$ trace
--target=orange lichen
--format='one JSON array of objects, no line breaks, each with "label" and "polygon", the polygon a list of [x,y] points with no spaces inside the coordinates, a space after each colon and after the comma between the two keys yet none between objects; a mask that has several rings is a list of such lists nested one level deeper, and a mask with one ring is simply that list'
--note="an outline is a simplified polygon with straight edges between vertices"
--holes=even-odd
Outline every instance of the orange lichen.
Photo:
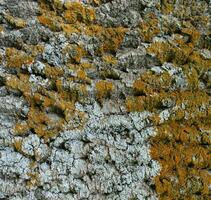
[{"label": "orange lichen", "polygon": [[167,62],[171,62],[177,65],[178,64],[182,64],[186,63],[189,56],[192,52],[193,50],[193,46],[191,45],[183,45],[179,47],[175,46],[172,45],[166,42],[155,42],[151,44],[147,50],[148,53],[152,55],[154,55],[159,59],[161,63]]},{"label": "orange lichen", "polygon": [[91,25],[86,28],[85,33],[88,35],[95,36],[99,38],[101,40],[102,44],[101,48],[99,50],[101,53],[106,52],[112,53],[116,51],[118,49],[122,42],[124,38],[124,36],[128,29],[123,27],[110,28],[106,28],[98,25]]},{"label": "orange lichen", "polygon": [[189,34],[190,40],[193,44],[196,44],[200,38],[200,32],[196,29],[192,27],[193,28],[183,28],[182,27],[181,32],[187,34],[188,36]]},{"label": "orange lichen", "polygon": [[168,72],[164,72],[160,74],[157,74],[150,71],[146,71],[148,72],[143,73],[140,78],[135,81],[133,85],[134,92],[137,94],[151,94],[155,92],[159,92],[163,90],[165,91],[168,90],[171,84],[172,79],[169,73]]},{"label": "orange lichen", "polygon": [[18,50],[14,48],[7,48],[6,51],[6,62],[8,63],[6,63],[8,67],[20,68],[23,65],[31,64],[33,62],[33,58],[32,57],[28,55],[24,52],[20,50]]},{"label": "orange lichen", "polygon": [[111,55],[104,55],[102,56],[103,60],[103,61],[107,62],[106,63],[114,65],[118,63],[116,62],[118,62],[116,58]]},{"label": "orange lichen", "polygon": [[81,81],[79,82],[87,83],[91,83],[91,81],[87,76],[86,72],[85,72],[82,70],[78,70],[77,73],[77,80]]},{"label": "orange lichen", "polygon": [[15,135],[21,135],[25,134],[29,131],[29,127],[28,127],[27,123],[17,123],[14,128],[14,131]]},{"label": "orange lichen", "polygon": [[27,174],[29,178],[29,180],[27,180],[26,185],[27,188],[33,188],[36,184],[37,186],[38,181],[39,183],[39,178],[40,176],[38,172],[32,172]]},{"label": "orange lichen", "polygon": [[64,4],[67,9],[64,13],[64,17],[67,22],[71,24],[73,24],[77,22],[86,23],[84,24],[89,24],[95,20],[95,13],[94,9],[89,8],[82,5],[81,3],[77,2],[68,2]]},{"label": "orange lichen", "polygon": [[35,45],[24,44],[23,43],[22,50],[32,57],[35,57],[40,54],[43,53],[44,49],[44,46],[42,45]]},{"label": "orange lichen", "polygon": [[100,0],[89,0],[88,2],[91,4],[96,5],[94,6],[98,6],[103,2]]},{"label": "orange lichen", "polygon": [[0,33],[4,31],[4,27],[2,26],[0,26]]},{"label": "orange lichen", "polygon": [[68,34],[77,33],[78,33],[82,30],[80,30],[81,28],[77,26],[79,25],[73,24],[62,24],[61,26],[63,31]]},{"label": "orange lichen", "polygon": [[49,12],[51,13],[40,15],[42,16],[38,16],[38,19],[41,24],[48,27],[49,28],[53,31],[59,31],[63,28],[61,27],[62,19],[62,18],[58,16],[55,16],[54,13],[53,13]]},{"label": "orange lichen", "polygon": [[16,28],[24,28],[26,26],[26,22],[24,20],[20,18],[16,18],[8,14],[4,14],[4,17],[7,22]]},{"label": "orange lichen", "polygon": [[114,87],[112,83],[107,81],[102,81],[104,80],[97,82],[95,86],[96,86],[96,96],[97,98],[100,102],[105,98],[110,96],[112,91],[114,90]]},{"label": "orange lichen", "polygon": [[158,26],[158,21],[159,23],[158,19],[156,19],[153,13],[149,13],[149,14],[145,16],[144,20],[139,24],[139,30],[141,38],[144,42],[151,42],[153,38],[153,37],[157,36],[160,32],[160,28]]},{"label": "orange lichen", "polygon": [[16,139],[18,140],[15,140],[13,144],[15,149],[17,150],[15,151],[22,152],[22,140],[20,139]]},{"label": "orange lichen", "polygon": [[80,63],[82,57],[86,55],[86,51],[81,47],[79,46],[75,46],[75,48],[74,46],[72,50],[75,52],[71,55],[71,59],[72,58],[74,62],[79,63]]},{"label": "orange lichen", "polygon": [[161,3],[161,11],[165,14],[169,14],[173,11],[174,7],[173,2],[172,4],[172,0],[162,0]]},{"label": "orange lichen", "polygon": [[63,69],[61,68],[56,67],[52,67],[48,65],[45,67],[45,73],[46,77],[51,78],[56,78],[61,77],[64,73]]},{"label": "orange lichen", "polygon": [[[203,143],[203,133],[200,132],[199,126],[201,122],[198,121],[194,124],[187,122],[183,124],[173,121],[162,125],[158,127],[158,132],[157,136],[152,139],[152,143],[151,154],[153,158],[157,160],[161,163],[162,169],[159,176],[155,178],[156,191],[161,199],[175,199],[185,198],[183,199],[193,198],[195,194],[200,195],[201,199],[206,199],[209,194],[210,177],[209,173],[204,169],[209,168],[210,164],[210,155],[208,146],[199,146]],[[211,119],[209,116],[209,121]],[[210,142],[206,145],[210,144]]]},{"label": "orange lichen", "polygon": [[[146,72],[141,74],[140,78],[135,81],[133,85],[134,96],[127,97],[126,104],[127,111],[140,111],[149,110],[155,114],[150,118],[157,128],[157,135],[151,139],[151,154],[153,159],[158,160],[162,168],[160,174],[154,179],[156,191],[160,199],[194,199],[200,197],[207,199],[209,194],[210,176],[207,170],[211,166],[210,159],[211,157],[209,151],[210,139],[208,139],[207,134],[204,130],[210,130],[211,118],[209,96],[205,90],[200,90],[199,85],[200,74],[207,68],[209,61],[202,58],[200,54],[191,50],[186,59],[186,63],[180,67],[182,67],[187,79],[189,91],[170,91],[172,81],[170,76],[166,71],[158,74],[151,72]],[[172,51],[176,53],[169,43],[158,43],[159,49],[154,48],[154,52],[161,62],[166,62],[170,58],[165,54]],[[162,102],[169,98],[174,103],[175,109],[170,112],[167,120],[161,125],[161,119],[159,115],[160,111],[164,109]],[[171,62],[181,57],[175,54],[178,58],[171,58]],[[210,128],[200,128],[208,125]],[[182,46],[185,43],[181,42]]]},{"label": "orange lichen", "polygon": [[[23,95],[27,101],[29,105],[29,111],[27,115],[27,120],[24,126],[20,124],[16,124],[15,129],[15,133],[20,134],[24,134],[28,130],[34,131],[38,136],[43,137],[46,142],[50,138],[58,134],[63,128],[63,126],[68,120],[67,116],[69,115],[68,112],[73,113],[74,109],[73,103],[70,99],[71,97],[71,93],[65,92],[62,86],[59,86],[59,77],[63,75],[63,71],[59,69],[48,66],[44,69],[46,69],[46,75],[53,80],[54,78],[57,89],[57,92],[49,91],[45,90],[44,88],[40,88],[39,93],[34,93],[30,85],[29,79],[29,75],[25,74],[19,74],[18,77],[10,75],[6,80],[6,86],[20,91]],[[56,121],[50,119],[46,112],[48,108],[59,115],[61,115],[60,120]]]},{"label": "orange lichen", "polygon": [[82,46],[77,45],[73,44],[69,44],[71,45],[67,45],[63,50],[64,55],[65,53],[69,53],[70,57],[70,63],[74,63],[79,64],[83,56],[84,57],[87,53]]}]

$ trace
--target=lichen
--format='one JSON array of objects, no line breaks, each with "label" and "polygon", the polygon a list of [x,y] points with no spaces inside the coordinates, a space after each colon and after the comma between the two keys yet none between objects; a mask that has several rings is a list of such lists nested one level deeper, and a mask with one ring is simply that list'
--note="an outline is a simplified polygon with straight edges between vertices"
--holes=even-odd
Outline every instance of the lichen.
[{"label": "lichen", "polygon": [[7,65],[8,67],[17,68],[21,68],[23,64],[24,65],[31,64],[33,62],[33,58],[29,55],[28,55],[24,52],[20,50],[18,50],[14,48],[7,48],[6,51],[6,59]]},{"label": "lichen", "polygon": [[24,28],[26,25],[26,21],[20,18],[16,18],[8,14],[4,14],[4,17],[7,22],[12,26],[19,29]]},{"label": "lichen", "polygon": [[114,89],[114,87],[112,83],[111,82],[105,81],[101,80],[103,81],[98,81],[96,84],[96,96],[99,101],[102,102],[103,99],[110,96],[112,92]]},{"label": "lichen", "polygon": [[64,17],[67,22],[71,24],[73,24],[77,22],[88,24],[94,22],[95,18],[95,11],[93,9],[85,7],[80,3],[78,2],[67,2],[65,5],[66,9],[67,9],[64,13]]},{"label": "lichen", "polygon": [[145,42],[151,42],[153,38],[159,34],[160,32],[160,28],[158,26],[159,22],[158,19],[156,19],[153,13],[148,13],[150,14],[145,15],[145,17],[141,23],[139,25],[139,30],[141,39]]}]

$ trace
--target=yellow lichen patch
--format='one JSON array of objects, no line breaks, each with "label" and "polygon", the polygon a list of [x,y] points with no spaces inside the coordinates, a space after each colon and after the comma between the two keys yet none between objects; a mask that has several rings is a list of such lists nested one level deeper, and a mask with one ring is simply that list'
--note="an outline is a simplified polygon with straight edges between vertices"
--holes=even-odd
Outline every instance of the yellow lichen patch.
[{"label": "yellow lichen patch", "polygon": [[[158,130],[157,134],[151,141],[152,145],[151,152],[153,159],[158,160],[162,168],[159,176],[155,177],[155,181],[156,191],[160,199],[195,199],[195,194],[199,194],[203,199],[207,199],[209,194],[210,176],[207,171],[211,165],[210,160],[210,154],[208,148],[210,141],[202,127],[211,122],[209,95],[204,90],[200,90],[199,85],[200,75],[206,70],[209,65],[209,60],[205,60],[197,51],[193,51],[193,44],[186,44],[182,41],[177,41],[180,47],[173,48],[172,44],[166,43],[158,43],[151,50],[158,58],[163,63],[169,61],[174,62],[175,65],[182,64],[181,66],[187,78],[189,91],[182,91],[170,92],[168,88],[171,88],[171,78],[168,73],[153,74],[152,72],[148,72],[141,75],[139,79],[135,81],[133,87],[135,96],[128,97],[126,101],[126,106],[129,111],[141,111],[148,110],[155,113],[151,118]],[[165,99],[169,99],[176,104],[165,123],[161,124],[161,119],[159,115],[160,109],[162,110],[162,103]],[[177,57],[168,58],[171,54]],[[183,59],[182,63],[179,59]],[[157,45],[158,50],[155,49]],[[182,56],[186,52],[187,54]]]},{"label": "yellow lichen patch", "polygon": [[135,94],[151,94],[155,92],[165,91],[169,89],[170,88],[172,79],[169,73],[168,72],[164,72],[160,74],[157,74],[150,71],[146,71],[148,72],[143,73],[139,79],[134,82],[133,87]]},{"label": "yellow lichen patch", "polygon": [[139,97],[128,97],[126,100],[126,107],[128,112],[140,112],[144,110],[144,101],[145,97],[137,96]]},{"label": "yellow lichen patch", "polygon": [[29,127],[28,127],[27,123],[17,123],[14,128],[15,135],[21,135],[25,134],[29,131]]},{"label": "yellow lichen patch", "polygon": [[44,49],[44,46],[42,45],[32,45],[24,44],[22,47],[23,50],[29,55],[33,57],[37,56],[39,54],[43,53]]},{"label": "yellow lichen patch", "polygon": [[[34,94],[30,85],[29,79],[29,75],[23,74],[19,74],[17,78],[17,76],[9,76],[6,80],[6,86],[20,91],[23,95],[27,101],[29,105],[29,111],[27,115],[27,119],[25,124],[16,124],[15,129],[15,134],[24,134],[28,130],[35,132],[39,136],[44,138],[47,143],[49,138],[56,136],[63,128],[63,125],[66,123],[67,119],[65,112],[68,113],[74,113],[74,105],[70,98],[72,94],[64,91],[63,87],[59,85],[59,78],[63,73],[63,71],[58,69],[47,66],[46,68],[47,76],[52,79],[55,79],[55,83],[57,88],[57,92],[52,91],[52,92],[48,91],[43,88],[40,88],[40,91]],[[52,121],[46,113],[48,108],[60,116],[60,119],[57,121]]]},{"label": "yellow lichen patch", "polygon": [[153,37],[157,36],[160,32],[160,28],[158,26],[158,19],[156,19],[153,13],[149,13],[149,14],[145,16],[144,20],[139,24],[139,30],[141,38],[144,42],[151,42],[153,38]]},{"label": "yellow lichen patch", "polygon": [[19,77],[13,75],[9,75],[6,80],[6,86],[16,90],[18,90],[24,94],[26,96],[24,97],[29,97],[30,95],[29,77],[29,75],[23,74],[22,74],[20,75],[19,76]]},{"label": "yellow lichen patch", "polygon": [[124,38],[124,36],[127,30],[126,28],[119,27],[115,28],[106,28],[104,33],[104,30],[99,37],[103,38],[102,39],[102,42],[103,44],[100,50],[102,51],[100,52],[115,52],[120,46]]},{"label": "yellow lichen patch", "polygon": [[0,26],[0,33],[4,31],[4,27],[2,26]]},{"label": "yellow lichen patch", "polygon": [[89,8],[82,5],[81,3],[77,2],[68,2],[64,4],[67,9],[64,13],[64,17],[67,22],[71,24],[73,24],[77,22],[79,22],[83,23],[88,24],[94,21],[95,19],[95,13],[94,9]]},{"label": "yellow lichen patch", "polygon": [[63,1],[61,0],[53,0],[52,4],[53,2],[53,6],[54,10],[63,10]]},{"label": "yellow lichen patch", "polygon": [[94,5],[95,6],[99,6],[102,2],[102,0],[88,0],[88,3]]},{"label": "yellow lichen patch", "polygon": [[82,47],[78,46],[77,47],[73,47],[72,51],[73,49],[73,54],[71,55],[71,59],[72,58],[74,62],[79,63],[80,63],[82,57],[86,55],[86,52]]},{"label": "yellow lichen patch", "polygon": [[20,68],[23,65],[31,64],[33,62],[33,58],[32,57],[28,55],[24,52],[20,50],[18,50],[14,48],[7,48],[6,51],[6,62],[8,63],[6,63],[8,67]]},{"label": "yellow lichen patch", "polygon": [[48,13],[46,14],[46,13],[40,16],[38,16],[38,19],[41,24],[48,27],[49,28],[53,31],[59,31],[63,28],[61,26],[62,20],[62,18],[58,16],[54,15],[54,13]]},{"label": "yellow lichen patch", "polygon": [[55,78],[53,79],[61,77],[64,73],[64,71],[60,68],[56,67],[52,67],[48,65],[45,67],[45,73],[46,77],[51,78]]},{"label": "yellow lichen patch", "polygon": [[83,69],[89,69],[93,67],[94,66],[90,63],[86,62],[82,63],[81,62],[80,67]]},{"label": "yellow lichen patch", "polygon": [[156,42],[152,43],[147,49],[147,52],[152,55],[155,55],[160,61],[162,63],[170,61],[172,59],[173,55],[172,55],[173,53],[171,49],[171,47],[168,43],[164,42]]},{"label": "yellow lichen patch", "polygon": [[102,77],[104,79],[109,78],[107,79],[112,79],[116,80],[119,79],[119,76],[117,72],[116,72],[112,69],[108,69],[100,71],[100,77]]},{"label": "yellow lichen patch", "polygon": [[19,152],[22,152],[22,140],[20,139],[16,139],[18,140],[15,140],[13,144],[15,149]]},{"label": "yellow lichen patch", "polygon": [[83,83],[91,83],[91,81],[87,76],[86,72],[82,70],[78,70],[77,73],[77,75],[76,80],[77,80]]},{"label": "yellow lichen patch", "polygon": [[53,8],[58,9],[58,7],[53,7],[56,5],[54,4],[49,4],[44,0],[40,0],[39,3],[40,7],[40,11],[41,15],[37,17],[40,23],[45,26],[51,29],[51,30],[56,32],[62,30],[62,26],[64,21],[62,17],[61,16],[57,14],[56,10]]},{"label": "yellow lichen patch", "polygon": [[64,53],[69,53],[70,57],[70,61],[68,62],[73,63],[79,64],[81,60],[81,58],[87,54],[87,53],[82,46],[77,45],[73,44],[69,44],[71,45],[68,45],[64,48],[63,53],[66,54]]},{"label": "yellow lichen patch", "polygon": [[102,43],[100,50],[101,53],[106,52],[114,52],[118,49],[122,42],[124,38],[124,36],[128,29],[126,28],[121,27],[111,28],[107,28],[97,25],[86,26],[85,32],[87,35],[94,36],[98,37],[101,41]]},{"label": "yellow lichen patch", "polygon": [[194,67],[199,74],[200,75],[206,70],[210,68],[211,66],[211,60],[209,59],[210,60],[203,58],[203,56],[197,51],[193,51],[193,53],[189,56],[188,61],[191,65],[191,67]]},{"label": "yellow lichen patch", "polygon": [[29,173],[27,174],[29,178],[29,180],[27,180],[26,185],[27,188],[33,188],[36,184],[37,186],[37,184],[39,180],[39,173],[37,172],[32,172],[34,173]]},{"label": "yellow lichen patch", "polygon": [[166,42],[154,42],[147,48],[147,52],[152,55],[154,55],[158,58],[161,63],[168,62],[172,62],[177,65],[185,64],[186,62],[193,50],[193,46],[191,45],[182,45],[179,47],[174,46]]},{"label": "yellow lichen patch", "polygon": [[172,0],[162,0],[161,7],[161,11],[165,14],[169,14],[174,10],[174,6],[172,2]]},{"label": "yellow lichen patch", "polygon": [[[195,193],[200,193],[200,197],[203,199],[207,198],[209,194],[210,176],[207,170],[211,164],[209,159],[211,158],[208,147],[211,141],[204,146],[199,146],[204,143],[203,141],[203,134],[199,128],[201,122],[203,123],[204,118],[199,118],[194,123],[190,121],[184,122],[184,124],[180,122],[172,121],[158,126],[158,134],[152,139],[152,143],[151,154],[154,159],[159,160],[162,167],[161,171],[159,176],[155,178],[156,191],[158,194],[160,199],[188,199],[193,197]],[[206,116],[207,120],[208,123],[210,123],[210,116]]]},{"label": "yellow lichen patch", "polygon": [[117,61],[118,62],[116,58],[111,55],[106,55],[108,54],[102,56],[103,61],[109,64],[115,65],[116,63],[117,65]]},{"label": "yellow lichen patch", "polygon": [[183,28],[182,27],[181,32],[186,34],[190,36],[190,39],[193,44],[196,44],[200,38],[200,32],[194,28],[193,27],[191,28]]},{"label": "yellow lichen patch", "polygon": [[96,86],[96,96],[99,101],[101,101],[105,98],[110,96],[112,91],[114,90],[114,87],[112,83],[107,81],[102,81],[104,80],[97,82],[95,86]]},{"label": "yellow lichen patch", "polygon": [[62,24],[61,26],[63,31],[68,34],[77,33],[81,32],[81,28],[80,25],[76,24]]},{"label": "yellow lichen patch", "polygon": [[20,18],[16,18],[8,14],[5,14],[4,17],[8,23],[15,27],[16,28],[24,28],[26,26],[26,22],[22,19]]}]

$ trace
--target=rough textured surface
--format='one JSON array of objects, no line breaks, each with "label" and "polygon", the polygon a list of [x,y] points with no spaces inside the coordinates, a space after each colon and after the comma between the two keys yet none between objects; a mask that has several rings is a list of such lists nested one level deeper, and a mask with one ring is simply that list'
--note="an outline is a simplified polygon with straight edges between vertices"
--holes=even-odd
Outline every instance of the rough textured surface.
[{"label": "rough textured surface", "polygon": [[211,192],[210,174],[211,160],[210,152],[211,120],[211,60],[210,17],[211,2],[203,0],[161,0],[85,0],[81,1],[63,0],[0,0],[0,186],[0,199],[17,200],[70,200],[74,199],[115,200],[193,199],[194,200],[209,199]]}]

